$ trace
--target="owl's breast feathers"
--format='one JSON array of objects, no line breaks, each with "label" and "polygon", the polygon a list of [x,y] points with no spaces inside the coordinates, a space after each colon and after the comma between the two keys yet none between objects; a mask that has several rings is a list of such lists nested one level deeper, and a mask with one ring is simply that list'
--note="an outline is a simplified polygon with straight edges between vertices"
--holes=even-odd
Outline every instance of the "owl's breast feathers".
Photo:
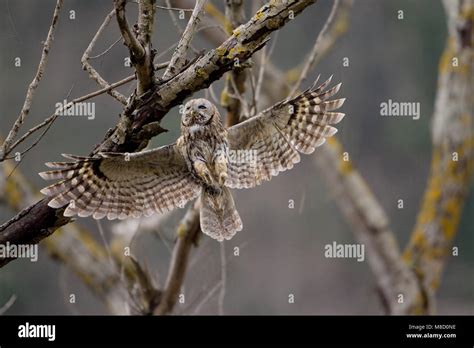
[{"label": "owl's breast feathers", "polygon": [[227,136],[227,132],[220,122],[220,119],[216,117],[214,121],[206,125],[193,125],[182,129],[182,135],[178,141],[178,145],[187,161],[189,170],[197,178],[204,184],[204,187],[211,191],[219,191],[223,185],[219,180],[222,171],[226,170],[226,166],[217,165],[217,162],[223,162],[227,163],[227,149],[228,145]]}]

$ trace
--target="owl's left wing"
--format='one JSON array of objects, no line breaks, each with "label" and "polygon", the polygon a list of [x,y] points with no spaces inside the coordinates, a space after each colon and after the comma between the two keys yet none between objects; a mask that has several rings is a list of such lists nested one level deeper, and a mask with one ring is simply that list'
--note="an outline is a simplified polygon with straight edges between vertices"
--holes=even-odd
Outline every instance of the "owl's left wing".
[{"label": "owl's left wing", "polygon": [[228,129],[229,151],[228,177],[225,185],[232,188],[249,188],[258,185],[264,180],[269,180],[280,172],[292,168],[294,164],[300,161],[299,153],[310,154],[328,138],[336,133],[337,129],[331,126],[343,120],[344,114],[339,112],[332,112],[342,106],[345,98],[330,100],[339,90],[341,83],[325,91],[331,81],[331,77],[316,88],[317,80],[312,87],[291,100],[279,103],[249,119]]},{"label": "owl's left wing", "polygon": [[110,220],[131,217],[149,216],[155,212],[170,210],[183,205],[188,201],[198,196],[201,191],[201,185],[196,181],[187,167],[186,162],[175,143],[155,149],[130,154],[116,153],[101,153],[93,157],[83,157],[68,155],[62,155],[73,162],[53,162],[45,164],[55,170],[39,173],[42,178],[48,180],[61,180],[56,183],[45,188],[40,192],[52,198],[48,205],[54,208],[67,207],[63,215],[68,216],[78,215],[83,217],[92,215],[96,220],[106,217]]}]

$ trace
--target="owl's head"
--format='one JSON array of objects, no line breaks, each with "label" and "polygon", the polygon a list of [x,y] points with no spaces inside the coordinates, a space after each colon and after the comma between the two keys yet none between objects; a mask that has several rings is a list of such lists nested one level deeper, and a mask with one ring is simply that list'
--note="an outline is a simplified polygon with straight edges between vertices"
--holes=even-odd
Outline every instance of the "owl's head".
[{"label": "owl's head", "polygon": [[217,112],[216,108],[211,102],[207,100],[202,98],[194,99],[187,102],[184,107],[184,111],[182,115],[182,126],[189,127],[197,125],[206,125],[210,123]]}]

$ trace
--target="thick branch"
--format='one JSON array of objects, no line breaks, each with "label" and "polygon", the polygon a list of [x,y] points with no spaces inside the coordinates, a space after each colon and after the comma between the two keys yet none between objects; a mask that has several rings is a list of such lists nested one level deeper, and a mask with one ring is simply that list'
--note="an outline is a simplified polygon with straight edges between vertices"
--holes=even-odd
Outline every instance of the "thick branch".
[{"label": "thick branch", "polygon": [[114,0],[117,21],[125,44],[129,48],[131,61],[137,73],[137,94],[141,95],[145,93],[152,87],[154,82],[153,61],[153,52],[151,46],[151,39],[153,28],[155,9],[155,0],[139,0],[138,32],[136,36],[131,30],[126,17],[125,10],[126,0]]},{"label": "thick branch", "polygon": [[472,63],[474,55],[474,17],[474,1],[453,1],[444,1],[448,22],[448,36],[445,49],[440,61],[438,83],[433,119],[432,137],[433,141],[433,153],[428,183],[412,236],[404,255],[404,259],[414,270],[420,281],[424,296],[407,299],[411,304],[407,314],[428,314],[434,312],[434,295],[439,286],[444,265],[448,257],[452,255],[452,242],[456,234],[464,203],[468,194],[474,166],[473,131],[474,120],[473,83],[474,68]]},{"label": "thick branch", "polygon": [[145,54],[145,50],[142,45],[134,34],[131,30],[126,17],[125,8],[126,4],[126,0],[115,0],[114,3],[115,7],[115,11],[118,24],[120,30],[125,44],[128,48],[133,57],[138,60],[143,58]]},{"label": "thick branch", "polygon": [[153,65],[154,53],[152,49],[151,38],[152,38],[155,13],[155,0],[140,0],[138,10],[139,14],[138,19],[138,39],[144,48],[145,52],[143,60],[138,60],[136,67],[138,78],[137,92],[139,96],[151,89],[154,83],[154,72]]}]

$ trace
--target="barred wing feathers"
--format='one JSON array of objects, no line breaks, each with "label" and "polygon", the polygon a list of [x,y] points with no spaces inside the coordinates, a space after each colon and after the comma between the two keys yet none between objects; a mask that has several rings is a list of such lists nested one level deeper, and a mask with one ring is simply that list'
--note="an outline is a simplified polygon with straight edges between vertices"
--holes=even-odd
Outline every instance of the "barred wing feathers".
[{"label": "barred wing feathers", "polygon": [[69,155],[62,155],[73,162],[51,162],[45,164],[55,170],[39,173],[44,180],[61,180],[41,190],[42,193],[52,198],[48,205],[54,208],[67,207],[64,216],[93,216],[96,220],[106,217],[111,220],[132,217],[148,216],[156,212],[160,212],[182,206],[188,201],[198,196],[201,191],[201,186],[193,177],[188,169],[184,158],[174,144],[155,149],[130,154],[110,153],[101,153],[94,157],[84,157]]},{"label": "barred wing feathers", "polygon": [[300,153],[310,154],[325,142],[327,138],[333,136],[338,130],[332,126],[341,121],[346,114],[335,111],[343,105],[345,99],[330,99],[340,90],[341,82],[330,89],[325,90],[331,81],[332,76],[328,80],[316,87],[318,80],[310,88],[293,99],[279,103],[252,118],[245,121],[228,129],[229,146],[232,151],[247,150],[247,160],[242,160],[243,156],[239,156],[237,161],[230,161],[228,168],[228,177],[225,185],[231,188],[250,188],[260,184],[263,180],[269,180],[280,172],[291,168],[300,161]]}]

